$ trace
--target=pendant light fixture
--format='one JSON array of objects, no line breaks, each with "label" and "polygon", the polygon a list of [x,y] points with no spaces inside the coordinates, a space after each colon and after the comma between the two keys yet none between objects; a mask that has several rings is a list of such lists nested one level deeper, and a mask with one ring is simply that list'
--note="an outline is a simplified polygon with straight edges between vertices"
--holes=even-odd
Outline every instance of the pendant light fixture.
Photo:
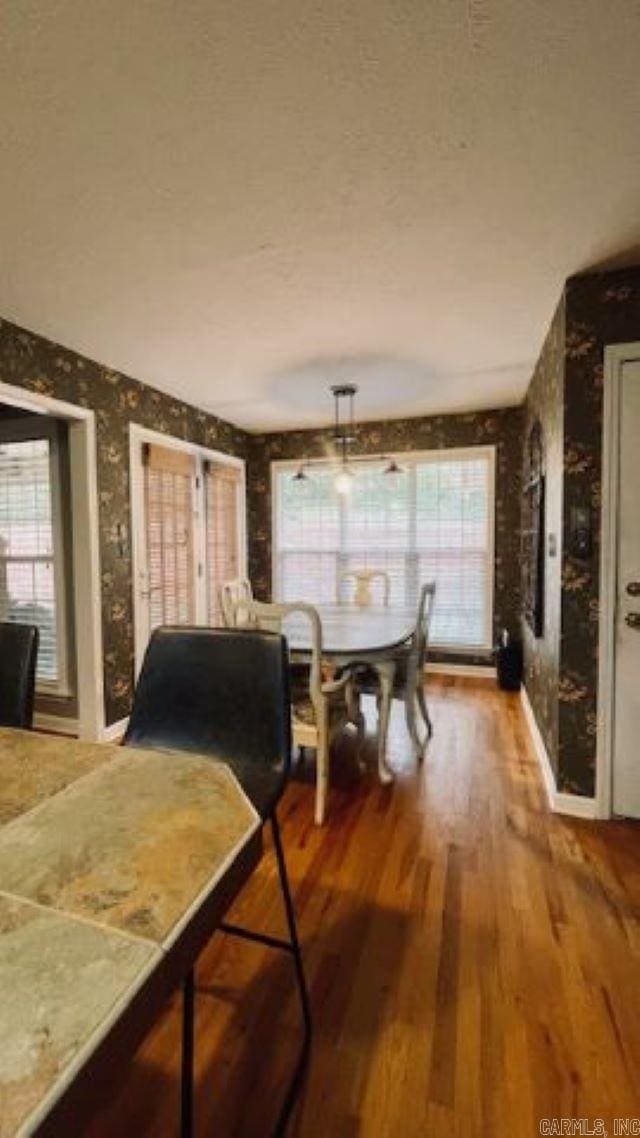
[{"label": "pendant light fixture", "polygon": [[[351,449],[356,440],[356,430],[354,418],[354,398],[359,388],[354,384],[337,384],[330,387],[334,402],[334,427],[332,437],[338,461],[334,479],[334,490],[341,496],[348,496],[353,488],[354,476],[354,465],[359,461],[368,461],[367,456],[352,456]],[[388,463],[383,472],[385,476],[395,476],[405,473],[394,457],[382,455],[377,458]],[[309,480],[306,470],[307,463],[303,458],[291,480],[298,484],[304,483]]]},{"label": "pendant light fixture", "polygon": [[[358,389],[356,385],[350,384],[332,385],[331,389],[335,403],[334,443],[340,456],[340,466],[334,481],[334,486],[337,493],[341,495],[348,495],[351,491],[353,483],[353,476],[349,466],[349,450],[355,440],[354,421],[354,397]],[[342,404],[349,401],[346,416],[341,415]]]}]

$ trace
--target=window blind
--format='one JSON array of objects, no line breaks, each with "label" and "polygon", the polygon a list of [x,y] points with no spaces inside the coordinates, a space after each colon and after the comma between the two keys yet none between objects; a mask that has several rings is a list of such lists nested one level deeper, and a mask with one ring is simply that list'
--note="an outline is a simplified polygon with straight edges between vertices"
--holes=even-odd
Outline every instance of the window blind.
[{"label": "window blind", "polygon": [[56,591],[55,557],[60,555],[55,542],[53,511],[51,441],[47,438],[0,443],[0,620],[38,625],[40,635],[37,669],[37,680],[56,685],[60,679],[60,657],[58,639],[58,609]]},{"label": "window blind", "polygon": [[435,645],[466,649],[490,647],[492,636],[493,542],[493,454],[488,450],[471,450],[402,456],[400,474],[385,475],[386,463],[375,459],[354,463],[354,481],[350,496],[339,496],[334,489],[335,466],[322,463],[309,465],[306,481],[293,481],[291,467],[274,467],[274,593],[279,600],[330,603],[349,599],[340,580],[342,572],[360,569],[383,569],[390,577],[390,604],[417,607],[420,584],[433,578],[437,585],[432,637]]},{"label": "window blind", "polygon": [[195,461],[192,455],[182,451],[154,444],[145,444],[143,450],[148,582],[150,629],[167,624],[193,624],[195,617],[194,516],[194,501]]},{"label": "window blind", "polygon": [[222,615],[219,603],[219,588],[224,581],[237,578],[240,572],[240,502],[241,476],[238,468],[227,464],[205,461],[204,466],[207,609],[209,624],[222,624]]}]

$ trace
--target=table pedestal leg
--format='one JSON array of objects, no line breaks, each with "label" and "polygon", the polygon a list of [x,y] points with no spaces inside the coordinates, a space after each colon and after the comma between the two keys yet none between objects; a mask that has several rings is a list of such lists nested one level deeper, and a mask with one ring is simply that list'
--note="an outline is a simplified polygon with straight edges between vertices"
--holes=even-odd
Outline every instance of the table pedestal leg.
[{"label": "table pedestal leg", "polygon": [[366,724],[364,715],[361,708],[360,696],[357,688],[357,684],[353,678],[347,685],[346,694],[347,709],[350,722],[356,727],[357,733],[357,760],[360,770],[364,771],[366,767],[362,751],[366,733]]},{"label": "table pedestal leg", "polygon": [[378,731],[378,769],[380,781],[385,784],[390,783],[394,777],[386,762],[387,746],[389,722],[393,693],[395,673],[395,663],[391,661],[382,661],[375,664],[380,686],[379,716]]}]

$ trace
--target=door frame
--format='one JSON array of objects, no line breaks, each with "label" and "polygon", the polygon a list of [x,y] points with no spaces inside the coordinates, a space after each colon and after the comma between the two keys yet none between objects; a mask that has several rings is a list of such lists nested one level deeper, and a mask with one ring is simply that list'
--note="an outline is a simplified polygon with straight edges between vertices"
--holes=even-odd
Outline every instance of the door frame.
[{"label": "door frame", "polygon": [[600,565],[599,648],[597,710],[596,801],[597,817],[606,819],[612,817],[613,783],[615,653],[615,626],[617,610],[619,456],[620,444],[620,395],[622,370],[625,364],[640,361],[640,341],[606,346],[604,352],[603,385],[602,478]]},{"label": "door frame", "polygon": [[[132,589],[135,677],[137,681],[148,641],[146,637],[146,625],[141,609],[138,585],[145,562],[143,547],[145,510],[142,448],[145,443],[153,443],[193,455],[196,459],[214,461],[234,467],[240,471],[240,488],[242,507],[239,516],[239,545],[241,572],[246,576],[247,572],[246,461],[241,458],[131,422],[129,430],[129,459],[131,526]],[[204,528],[200,527],[196,537],[195,556],[196,572],[198,561],[205,564]],[[204,485],[201,477],[195,491],[195,514],[204,515]],[[200,592],[200,605],[204,599],[205,582],[204,575],[199,581],[196,577],[196,598]]]},{"label": "door frame", "polygon": [[[8,384],[0,380],[0,401],[8,405],[66,420],[68,424],[71,485],[73,590],[76,642],[78,719],[69,723],[69,729],[84,739],[96,740],[105,738],[105,715],[98,507],[96,430],[95,413],[87,408]],[[60,730],[65,722],[62,718],[54,722]]]}]

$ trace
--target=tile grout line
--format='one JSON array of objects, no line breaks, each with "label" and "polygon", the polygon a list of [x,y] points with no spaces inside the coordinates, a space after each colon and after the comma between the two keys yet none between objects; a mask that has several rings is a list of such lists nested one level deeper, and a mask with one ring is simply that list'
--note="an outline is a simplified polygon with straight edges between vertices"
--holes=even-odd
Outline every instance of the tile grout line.
[{"label": "tile grout line", "polygon": [[[176,921],[163,939],[157,941],[103,922],[98,919],[70,911],[62,907],[44,904],[24,895],[0,888],[0,896],[13,901],[28,904],[42,911],[66,917],[84,924],[154,948],[161,957],[167,955],[177,938],[201,905],[203,900],[220,882],[238,855],[262,825],[259,813],[249,799],[235,774],[222,759],[209,760],[218,766],[224,777],[239,793],[252,818],[252,825],[248,834],[241,837],[224,857],[213,878],[207,880],[186,910]],[[42,812],[56,799],[70,795],[80,786],[102,775],[107,765],[125,763],[131,756],[131,748],[122,747],[118,744],[98,744],[106,750],[117,749],[116,753],[111,755],[98,765],[52,794],[34,804],[31,809],[0,826],[0,830],[7,832],[15,825]],[[157,749],[141,749],[141,754],[155,754],[164,758],[173,755],[172,750]],[[194,752],[193,758],[206,757]]]},{"label": "tile grout line", "polygon": [[0,825],[0,831],[6,832],[17,823],[37,815],[45,809],[49,803],[58,798],[67,796],[77,787],[101,773],[108,764],[118,762],[122,756],[118,753],[108,754],[113,749],[120,749],[118,744],[102,743],[90,743],[89,746],[104,747],[106,753],[103,760],[78,776],[73,778],[62,786],[34,802],[28,809],[15,815]]},{"label": "tile grout line", "polygon": [[14,893],[0,887],[0,898],[4,898],[13,902],[24,904],[51,915],[57,915],[106,932],[111,933],[123,939],[139,943],[152,948],[161,956],[165,955],[163,947],[161,943],[134,933],[81,914],[72,912],[64,908],[44,904],[24,895]]}]

